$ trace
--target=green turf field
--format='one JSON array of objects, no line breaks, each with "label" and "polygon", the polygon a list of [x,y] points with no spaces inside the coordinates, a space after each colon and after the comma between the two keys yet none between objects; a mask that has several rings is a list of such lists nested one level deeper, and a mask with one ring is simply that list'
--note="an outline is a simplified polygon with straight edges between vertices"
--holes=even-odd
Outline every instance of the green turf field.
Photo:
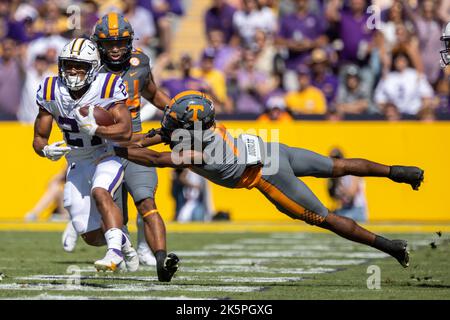
[{"label": "green turf field", "polygon": [[[387,236],[406,239],[410,242],[411,266],[405,270],[393,259],[373,249],[346,241],[330,234],[313,233],[170,233],[168,239],[169,248],[177,253],[181,260],[180,269],[170,284],[158,283],[154,269],[150,267],[135,273],[96,273],[92,262],[104,256],[104,248],[89,247],[80,241],[76,251],[70,254],[63,251],[60,244],[60,233],[28,232],[2,232],[0,234],[0,272],[4,274],[0,283],[0,299],[35,299],[210,299],[385,299],[450,299],[450,242],[447,234],[404,234]],[[377,287],[376,274],[368,273],[368,269],[380,271],[380,289],[368,289],[368,278],[371,287]],[[81,277],[78,285],[77,274]]]}]

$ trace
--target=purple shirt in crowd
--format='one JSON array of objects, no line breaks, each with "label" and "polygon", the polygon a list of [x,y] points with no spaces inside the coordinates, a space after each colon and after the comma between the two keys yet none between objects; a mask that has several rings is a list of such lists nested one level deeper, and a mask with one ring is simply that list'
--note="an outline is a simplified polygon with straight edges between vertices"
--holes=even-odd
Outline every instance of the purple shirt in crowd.
[{"label": "purple shirt in crowd", "polygon": [[[157,0],[138,0],[137,5],[142,7],[148,10],[152,13],[153,16],[155,21],[159,20],[162,17],[166,15],[166,12],[160,12],[155,10],[154,7],[154,2],[159,1]],[[184,14],[184,12],[181,1],[179,0],[161,0],[168,3],[169,5],[169,9],[168,11],[180,16]]]},{"label": "purple shirt in crowd", "polygon": [[18,62],[14,61],[9,61],[6,65],[0,58],[0,114],[16,115],[19,107],[20,100],[23,80],[20,73],[20,68]]},{"label": "purple shirt in crowd", "polygon": [[[263,97],[256,93],[255,85],[263,83],[269,81],[267,76],[264,72],[254,71],[250,72],[244,69],[240,69],[237,74],[237,82],[240,92],[236,102],[236,113],[252,113],[259,114],[265,110]],[[247,91],[249,87],[254,89],[251,93]]]},{"label": "purple shirt in crowd", "polygon": [[344,10],[341,14],[341,18],[339,34],[344,44],[343,50],[341,54],[341,60],[347,62],[357,62],[363,59],[358,59],[358,54],[362,49],[364,52],[364,44],[368,44],[372,39],[372,37],[374,30],[370,30],[367,26],[367,21],[370,15],[365,14],[358,18],[354,17],[352,13]]},{"label": "purple shirt in crowd", "polygon": [[161,87],[166,88],[170,97],[174,97],[179,93],[183,91],[189,90],[193,90],[205,92],[208,91],[208,87],[206,83],[202,80],[197,78],[191,77],[185,78],[172,78],[165,80],[161,83]]},{"label": "purple shirt in crowd", "polygon": [[335,102],[335,100],[339,84],[338,78],[332,74],[331,73],[327,73],[324,78],[320,81],[317,79],[312,78],[312,84],[323,92],[326,98],[327,102],[328,106],[329,105]]},{"label": "purple shirt in crowd", "polygon": [[227,44],[230,41],[234,31],[233,28],[233,16],[236,10],[234,7],[228,4],[224,4],[224,6],[220,9],[213,7],[207,10],[204,20],[205,22],[205,29],[207,33],[214,29],[219,29],[223,31],[224,35],[224,40]]},{"label": "purple shirt in crowd", "polygon": [[[314,14],[309,14],[302,18],[301,18],[296,14],[292,14],[281,18],[280,25],[279,35],[281,38],[299,41],[301,41],[306,38],[312,40],[314,40],[325,33],[325,27],[322,21]],[[296,69],[298,65],[302,64],[308,56],[309,52],[296,52],[289,50],[289,57],[286,61],[286,67],[292,70]]]}]

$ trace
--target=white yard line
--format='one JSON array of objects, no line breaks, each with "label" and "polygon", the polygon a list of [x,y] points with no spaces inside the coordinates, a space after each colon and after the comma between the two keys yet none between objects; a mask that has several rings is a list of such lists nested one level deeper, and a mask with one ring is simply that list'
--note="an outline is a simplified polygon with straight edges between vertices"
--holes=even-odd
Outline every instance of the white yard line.
[{"label": "white yard line", "polygon": [[253,286],[223,286],[181,285],[169,284],[171,285],[148,284],[142,285],[120,284],[111,284],[99,286],[82,285],[50,284],[46,283],[24,284],[10,283],[12,284],[0,284],[0,290],[36,291],[87,291],[116,292],[141,292],[164,291],[172,291],[181,292],[185,291],[190,292],[221,292],[244,293],[260,291],[264,288],[263,287]]}]

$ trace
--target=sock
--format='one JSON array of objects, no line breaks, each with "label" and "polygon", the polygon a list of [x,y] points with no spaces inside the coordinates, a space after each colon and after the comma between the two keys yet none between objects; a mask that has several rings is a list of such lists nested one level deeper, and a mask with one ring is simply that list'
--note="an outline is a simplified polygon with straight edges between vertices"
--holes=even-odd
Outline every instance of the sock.
[{"label": "sock", "polygon": [[167,252],[164,250],[159,250],[155,252],[155,256],[157,263],[157,265],[161,265],[162,266],[167,255]]},{"label": "sock", "polygon": [[105,237],[107,244],[108,250],[110,249],[114,249],[120,251],[121,251],[122,245],[122,234],[123,236],[122,230],[121,230],[117,228],[111,228],[105,232]]},{"label": "sock", "polygon": [[373,247],[382,251],[389,254],[392,254],[395,248],[392,241],[381,236],[376,235]]}]

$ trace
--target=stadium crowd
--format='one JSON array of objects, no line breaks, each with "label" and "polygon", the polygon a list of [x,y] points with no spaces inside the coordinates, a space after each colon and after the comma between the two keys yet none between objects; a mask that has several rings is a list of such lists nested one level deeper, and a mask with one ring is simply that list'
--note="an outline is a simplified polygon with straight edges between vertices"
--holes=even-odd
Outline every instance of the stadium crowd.
[{"label": "stadium crowd", "polygon": [[312,118],[334,120],[361,118],[395,121],[403,119],[416,119],[424,121],[446,118],[450,113],[450,72],[442,70],[439,63],[440,38],[444,24],[450,21],[450,1],[422,0],[209,0],[209,7],[203,15],[204,35],[207,45],[198,57],[187,51],[180,58],[172,55],[173,38],[179,24],[195,0],[91,0],[79,1],[57,0],[0,0],[0,120],[18,120],[24,122],[33,122],[36,114],[35,94],[38,85],[45,76],[57,73],[57,56],[64,44],[72,37],[89,37],[97,18],[113,10],[123,13],[135,28],[135,45],[152,57],[155,79],[172,97],[179,91],[190,89],[205,91],[214,99],[218,114],[228,118],[289,121],[300,118]]}]

